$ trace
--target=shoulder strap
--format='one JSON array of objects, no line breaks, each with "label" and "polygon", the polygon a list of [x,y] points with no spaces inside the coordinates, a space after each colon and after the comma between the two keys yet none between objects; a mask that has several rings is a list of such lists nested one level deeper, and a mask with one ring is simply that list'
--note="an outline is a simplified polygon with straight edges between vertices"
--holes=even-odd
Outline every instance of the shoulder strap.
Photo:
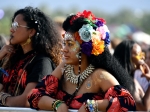
[{"label": "shoulder strap", "polygon": [[21,74],[19,80],[18,84],[17,85],[17,81],[15,86],[16,90],[14,94],[14,96],[16,96],[18,92],[19,86],[23,75],[25,71],[25,69],[29,63],[30,64],[32,62],[36,55],[32,57],[31,60],[28,61],[23,68],[22,72],[19,74]]}]

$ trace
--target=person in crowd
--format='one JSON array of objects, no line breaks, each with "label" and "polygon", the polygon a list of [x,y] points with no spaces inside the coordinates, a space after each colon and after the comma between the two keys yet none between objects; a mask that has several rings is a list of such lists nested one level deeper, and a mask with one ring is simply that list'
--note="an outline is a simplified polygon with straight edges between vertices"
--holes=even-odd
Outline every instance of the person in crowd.
[{"label": "person in crowd", "polygon": [[133,82],[131,78],[126,75],[126,71],[122,68],[109,51],[107,46],[110,42],[109,31],[105,23],[106,23],[104,19],[93,16],[95,15],[90,11],[85,10],[76,14],[70,15],[67,17],[63,24],[63,28],[65,31],[63,43],[63,50],[62,48],[63,56],[63,62],[53,71],[51,75],[46,76],[32,91],[31,95],[28,96],[28,100],[31,108],[37,109],[48,110],[53,110],[59,112],[68,112],[68,109],[76,109],[80,112],[91,112],[106,111],[110,112],[115,111],[115,112],[124,111],[128,111],[135,110],[136,108],[134,100],[129,91],[127,91],[131,89],[130,86]]},{"label": "person in crowd", "polygon": [[[133,90],[133,94],[132,94],[135,100],[137,109],[138,111],[140,110],[144,111],[146,110],[150,110],[150,88],[149,86],[147,90],[144,94],[144,92],[141,86],[137,80],[133,77],[137,77],[135,73],[139,70],[141,71],[141,75],[140,77],[142,78],[141,76],[145,76],[146,78],[145,82],[146,81],[150,80],[150,71],[148,65],[147,65],[144,60],[145,58],[144,52],[143,54],[141,47],[135,41],[131,40],[123,40],[115,49],[114,54],[115,58],[119,61],[122,66],[128,73],[133,79],[135,84],[135,90]],[[145,83],[146,85],[146,82]]]},{"label": "person in crowd", "polygon": [[144,50],[145,54],[145,61],[150,68],[150,47],[148,47],[148,48]]},{"label": "person in crowd", "polygon": [[[8,42],[6,38],[2,35],[0,35],[0,48],[1,50],[3,46],[8,44]],[[1,66],[3,61],[1,59],[0,62],[0,66]]]},{"label": "person in crowd", "polygon": [[2,35],[0,35],[0,49],[5,45],[9,44],[8,43],[7,39]]},{"label": "person in crowd", "polygon": [[[138,68],[137,68],[134,73],[134,79],[138,81],[138,82],[142,88],[144,92],[146,92],[149,86],[149,80],[145,77],[144,76],[142,69]],[[149,64],[150,64],[149,61],[149,54],[150,54],[148,50],[149,49],[144,49],[142,50],[143,52],[144,58],[143,58],[145,62],[148,66],[149,67],[150,67]],[[137,44],[139,45],[138,42]],[[141,47],[141,46],[140,45],[140,47]]]},{"label": "person in crowd", "polygon": [[1,106],[20,107],[28,107],[29,105],[27,98],[27,97],[31,92],[31,91],[43,77],[51,73],[54,69],[60,62],[62,57],[61,56],[61,43],[62,39],[60,34],[57,31],[54,22],[40,10],[38,8],[34,8],[29,6],[22,9],[17,10],[14,14],[12,19],[12,23],[10,31],[11,33],[10,44],[8,45],[3,46],[3,47],[0,51],[0,60],[4,60],[2,67],[0,69],[0,98]]},{"label": "person in crowd", "polygon": [[65,32],[62,27],[62,25],[65,19],[65,17],[61,16],[58,16],[54,17],[53,21],[54,19],[54,23],[55,21],[58,26],[58,31],[60,31],[61,35],[65,33]]}]

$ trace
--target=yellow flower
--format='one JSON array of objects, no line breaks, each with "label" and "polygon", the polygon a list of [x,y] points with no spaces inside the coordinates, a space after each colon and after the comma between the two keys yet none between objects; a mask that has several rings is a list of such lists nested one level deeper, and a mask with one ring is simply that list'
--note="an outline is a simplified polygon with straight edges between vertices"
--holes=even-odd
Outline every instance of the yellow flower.
[{"label": "yellow flower", "polygon": [[92,54],[96,55],[96,56],[102,53],[103,51],[104,53],[104,41],[100,40],[96,38],[92,38],[92,43],[93,49],[92,50]]}]

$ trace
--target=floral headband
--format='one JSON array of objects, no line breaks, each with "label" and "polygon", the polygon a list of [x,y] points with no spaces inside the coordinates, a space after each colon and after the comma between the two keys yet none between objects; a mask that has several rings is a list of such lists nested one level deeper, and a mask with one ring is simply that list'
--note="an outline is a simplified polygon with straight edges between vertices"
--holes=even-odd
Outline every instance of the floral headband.
[{"label": "floral headband", "polygon": [[86,20],[88,24],[84,24],[79,30],[78,32],[75,32],[74,36],[76,40],[80,43],[81,51],[82,52],[88,56],[90,56],[92,54],[97,56],[98,55],[103,53],[104,51],[105,46],[106,46],[110,43],[109,32],[109,31],[106,25],[105,24],[105,20],[101,18],[97,18],[91,13],[93,12],[89,11],[84,10],[81,14],[81,12],[78,12],[75,16],[74,15],[70,21],[70,24],[73,24],[73,21],[80,17],[86,18],[84,20],[85,22]]}]

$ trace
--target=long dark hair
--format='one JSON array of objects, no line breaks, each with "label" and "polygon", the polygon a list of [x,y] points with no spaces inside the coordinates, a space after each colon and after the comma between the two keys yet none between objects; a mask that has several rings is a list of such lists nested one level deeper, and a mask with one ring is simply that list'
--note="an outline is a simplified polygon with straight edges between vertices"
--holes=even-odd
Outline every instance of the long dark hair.
[{"label": "long dark hair", "polygon": [[[133,92],[134,88],[134,84],[132,79],[119,63],[111,54],[109,51],[109,50],[106,46],[105,49],[103,53],[98,55],[99,56],[92,55],[88,57],[88,61],[93,65],[96,67],[94,68],[100,68],[104,69],[110,73],[117,79],[120,84],[126,88],[131,92]],[[80,17],[74,20],[74,22],[73,20],[71,25],[70,21],[74,16],[75,15],[71,15],[64,21],[63,26],[64,30],[67,31],[74,33],[78,31],[79,31],[79,30],[83,25],[84,24],[88,24],[87,21],[84,21],[84,18]]]},{"label": "long dark hair", "polygon": [[[57,29],[56,25],[52,20],[52,19],[48,17],[41,11],[37,8],[34,8],[29,6],[22,9],[17,10],[14,14],[12,18],[12,22],[13,22],[16,16],[20,14],[23,15],[23,20],[28,24],[26,25],[30,28],[34,28],[36,31],[35,35],[31,38],[32,46],[33,50],[41,54],[43,54],[51,58],[56,65],[58,65],[61,59],[61,51],[60,53],[61,47],[61,35]],[[23,52],[22,49],[20,45],[14,45],[16,51],[10,58],[6,63],[6,64],[4,67],[5,69],[12,68],[16,62],[17,61],[20,59],[20,54],[24,53]]]},{"label": "long dark hair", "polygon": [[114,56],[119,62],[122,66],[128,73],[131,77],[133,77],[134,67],[131,60],[131,51],[133,47],[133,45],[136,43],[132,40],[124,40],[115,48],[114,52]]}]

